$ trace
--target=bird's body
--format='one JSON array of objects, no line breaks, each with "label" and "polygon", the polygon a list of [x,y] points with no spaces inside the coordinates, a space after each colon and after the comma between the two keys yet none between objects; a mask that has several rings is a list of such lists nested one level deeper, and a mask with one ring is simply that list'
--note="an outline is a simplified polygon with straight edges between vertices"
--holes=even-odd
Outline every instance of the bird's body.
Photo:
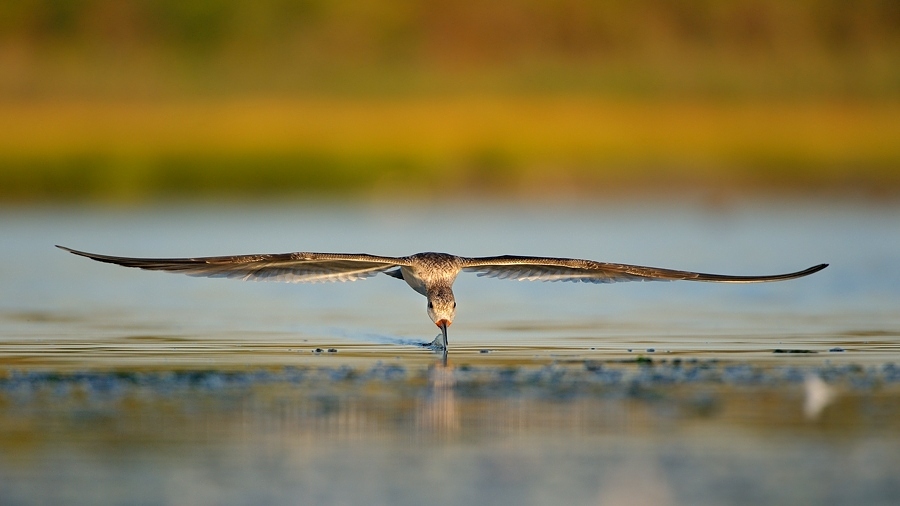
[{"label": "bird's body", "polygon": [[752,283],[778,281],[798,278],[823,270],[828,264],[822,264],[797,272],[765,276],[731,276],[566,258],[518,256],[464,257],[443,253],[426,252],[403,257],[390,257],[362,254],[319,253],[299,252],[292,253],[188,258],[141,258],[112,256],[89,253],[58,246],[63,250],[98,261],[142,269],[184,273],[192,276],[236,278],[247,280],[293,282],[355,281],[383,273],[405,281],[413,290],[427,297],[427,311],[432,320],[443,332],[433,344],[445,350],[447,346],[447,328],[454,320],[456,303],[451,287],[461,271],[476,272],[478,276],[498,277],[502,279],[607,283],[626,281],[683,280],[728,283]]}]

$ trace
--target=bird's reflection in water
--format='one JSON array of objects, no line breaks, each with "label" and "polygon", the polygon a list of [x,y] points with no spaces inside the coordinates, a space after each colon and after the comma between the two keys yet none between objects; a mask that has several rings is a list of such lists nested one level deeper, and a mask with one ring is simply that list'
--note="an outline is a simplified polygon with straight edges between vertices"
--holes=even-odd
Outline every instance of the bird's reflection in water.
[{"label": "bird's reflection in water", "polygon": [[460,428],[460,415],[455,396],[456,379],[454,373],[454,367],[448,360],[446,350],[438,354],[440,358],[428,369],[428,391],[425,397],[421,399],[417,407],[416,416],[416,427],[419,432],[425,434],[437,434],[444,438],[457,433]]}]

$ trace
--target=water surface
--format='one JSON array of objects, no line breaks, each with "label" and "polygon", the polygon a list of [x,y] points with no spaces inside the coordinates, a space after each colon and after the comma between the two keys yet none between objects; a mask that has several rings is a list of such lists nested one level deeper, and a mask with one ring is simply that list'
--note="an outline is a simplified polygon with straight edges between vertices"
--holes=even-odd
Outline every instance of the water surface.
[{"label": "water surface", "polygon": [[[0,503],[114,504],[373,503],[624,504],[699,504],[789,502],[892,504],[900,500],[898,414],[900,387],[900,207],[843,202],[772,200],[703,204],[640,201],[557,205],[403,205],[368,204],[178,205],[138,208],[6,208],[0,214],[0,404]],[[433,250],[473,256],[504,254],[561,256],[731,274],[774,274],[830,262],[830,268],[802,280],[758,285],[722,285],[682,282],[592,284],[512,282],[461,274],[455,288],[459,304],[447,360],[421,347],[438,333],[425,314],[425,299],[387,275],[353,283],[299,285],[196,278],[110,266],[64,253],[53,244],[122,256],[189,256],[298,251],[334,251],[397,255]],[[812,377],[826,385],[826,401],[812,413],[804,407],[817,392]]]}]

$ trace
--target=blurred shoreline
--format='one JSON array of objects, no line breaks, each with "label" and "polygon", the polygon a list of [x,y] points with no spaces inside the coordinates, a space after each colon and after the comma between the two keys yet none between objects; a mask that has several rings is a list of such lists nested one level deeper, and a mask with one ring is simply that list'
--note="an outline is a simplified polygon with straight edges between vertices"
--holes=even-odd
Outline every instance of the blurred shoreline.
[{"label": "blurred shoreline", "polygon": [[279,196],[380,197],[413,194],[428,198],[472,196],[521,196],[649,194],[701,189],[722,194],[851,194],[880,198],[897,196],[900,186],[900,102],[831,100],[819,101],[614,100],[589,96],[479,96],[378,98],[236,98],[201,100],[42,100],[0,103],[0,199],[7,202],[78,201],[140,202],[183,197],[275,197]]},{"label": "blurred shoreline", "polygon": [[894,200],[900,192],[900,12],[894,2],[824,0],[816,2],[679,2],[644,0],[622,3],[542,0],[482,2],[268,0],[204,2],[169,0],[58,2],[36,0],[0,6],[0,203],[84,202],[142,203],[179,199],[304,197],[393,199],[413,195],[423,199],[471,197],[557,199],[688,193],[699,190],[722,194],[851,195]]}]

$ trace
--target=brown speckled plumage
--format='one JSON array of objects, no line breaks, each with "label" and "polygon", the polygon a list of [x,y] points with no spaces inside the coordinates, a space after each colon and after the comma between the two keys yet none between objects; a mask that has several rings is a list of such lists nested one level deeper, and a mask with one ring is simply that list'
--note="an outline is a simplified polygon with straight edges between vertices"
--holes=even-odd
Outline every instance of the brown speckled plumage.
[{"label": "brown speckled plumage", "polygon": [[111,256],[89,253],[58,246],[66,251],[98,261],[142,269],[178,272],[193,276],[238,278],[245,280],[295,282],[314,282],[353,281],[384,273],[404,280],[415,290],[427,298],[427,313],[443,333],[433,345],[447,349],[447,328],[454,320],[456,304],[451,287],[460,271],[476,272],[478,276],[496,277],[502,279],[607,283],[627,281],[678,280],[730,283],[750,283],[779,281],[798,278],[823,270],[828,264],[820,264],[801,271],[767,276],[738,276],[711,274],[577,259],[517,256],[463,257],[442,253],[426,252],[404,257],[389,257],[361,254],[295,252],[291,253],[189,258],[140,258]]}]

